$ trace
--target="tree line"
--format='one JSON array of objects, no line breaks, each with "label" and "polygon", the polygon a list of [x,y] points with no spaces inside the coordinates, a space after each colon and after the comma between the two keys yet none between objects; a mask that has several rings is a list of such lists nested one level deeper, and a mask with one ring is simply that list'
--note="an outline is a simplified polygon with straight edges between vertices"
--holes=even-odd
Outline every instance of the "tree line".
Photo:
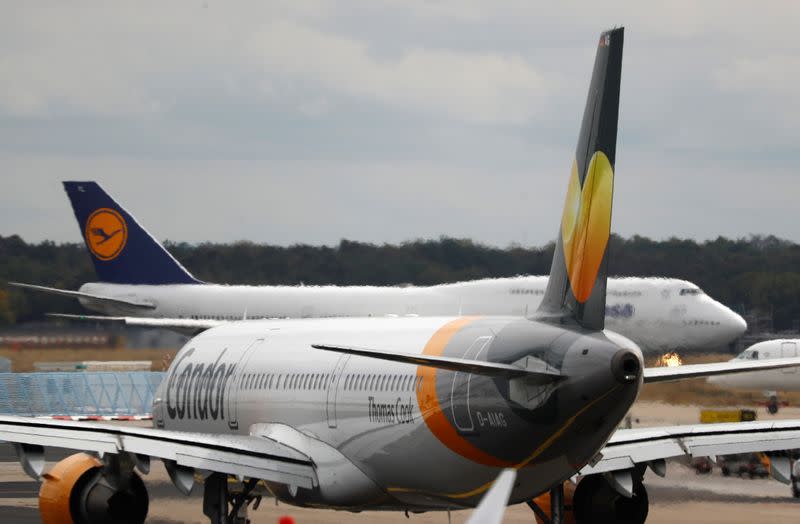
[{"label": "tree line", "polygon": [[[397,245],[387,244],[380,245],[343,240],[336,246],[295,245],[286,247],[244,242],[229,244],[205,244],[168,243],[167,247],[178,260],[199,279],[209,282],[233,284],[336,285],[427,285],[483,278],[548,274],[554,247],[552,243],[539,247],[512,246],[505,248],[488,246],[465,239],[443,237],[437,240],[414,240]],[[772,236],[754,236],[737,239],[720,238],[702,242],[675,238],[659,241],[640,236],[625,238],[614,235],[611,239],[609,249],[609,273],[622,276],[658,276],[687,279],[697,284],[713,297],[742,313],[757,311],[771,313],[777,330],[792,329],[800,318],[800,245]],[[0,238],[0,324],[38,320],[51,311],[78,313],[82,311],[77,301],[8,287],[6,281],[19,281],[75,290],[83,283],[97,280],[88,252],[82,244],[45,242],[29,243],[15,235]]]}]

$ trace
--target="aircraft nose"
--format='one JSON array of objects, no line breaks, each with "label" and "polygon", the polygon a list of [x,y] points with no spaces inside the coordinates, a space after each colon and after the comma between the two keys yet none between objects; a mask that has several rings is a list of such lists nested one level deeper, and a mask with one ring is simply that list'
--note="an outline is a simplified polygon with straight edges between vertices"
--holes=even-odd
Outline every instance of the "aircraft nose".
[{"label": "aircraft nose", "polygon": [[743,335],[747,329],[747,324],[743,317],[726,307],[720,304],[721,308],[723,308],[723,319],[721,323],[726,337],[726,342],[732,341]]}]

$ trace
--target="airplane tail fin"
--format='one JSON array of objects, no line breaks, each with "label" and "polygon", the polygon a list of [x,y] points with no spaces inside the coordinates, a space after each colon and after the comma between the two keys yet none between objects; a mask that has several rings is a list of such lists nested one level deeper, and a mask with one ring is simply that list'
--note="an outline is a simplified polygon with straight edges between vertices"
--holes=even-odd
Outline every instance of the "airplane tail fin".
[{"label": "airplane tail fin", "polygon": [[536,317],[562,322],[576,322],[587,329],[600,330],[604,328],[607,274],[607,247],[610,231],[623,43],[624,29],[620,28],[601,33],[575,157],[572,167],[561,224],[546,291]]},{"label": "airplane tail fin", "polygon": [[104,282],[123,284],[187,284],[200,283],[153,237],[120,205],[95,182],[73,182],[67,181],[63,184],[71,203],[88,250],[91,255],[99,279]]}]

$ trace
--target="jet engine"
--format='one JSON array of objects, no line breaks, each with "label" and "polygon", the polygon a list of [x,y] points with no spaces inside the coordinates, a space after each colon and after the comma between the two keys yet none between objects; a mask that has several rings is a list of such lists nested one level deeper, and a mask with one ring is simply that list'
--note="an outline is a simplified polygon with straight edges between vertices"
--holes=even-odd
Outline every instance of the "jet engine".
[{"label": "jet engine", "polygon": [[[633,497],[627,497],[618,492],[601,473],[581,478],[576,485],[571,482],[564,482],[564,524],[578,524],[594,522],[602,522],[632,524],[645,523],[649,508],[649,502],[646,490],[640,479],[633,479]],[[550,518],[550,496],[548,492],[534,499],[535,504]],[[537,523],[543,522],[537,517]]]},{"label": "jet engine", "polygon": [[123,475],[115,474],[96,457],[83,453],[79,453],[66,458],[57,464],[47,473],[42,476],[43,482],[40,489],[39,498],[40,513],[43,524],[104,524],[108,523],[139,524],[144,522],[148,512],[149,498],[143,482],[135,472],[131,471]]}]

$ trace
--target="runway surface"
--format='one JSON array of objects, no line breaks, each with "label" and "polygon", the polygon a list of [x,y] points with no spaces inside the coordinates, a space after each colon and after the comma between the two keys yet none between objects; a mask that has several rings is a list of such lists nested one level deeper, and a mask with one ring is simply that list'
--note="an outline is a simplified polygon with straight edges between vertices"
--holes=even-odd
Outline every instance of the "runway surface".
[{"label": "runway surface", "polygon": [[[794,523],[800,519],[800,501],[792,498],[789,487],[770,479],[756,480],[722,477],[718,469],[709,475],[697,475],[693,470],[673,461],[668,468],[667,478],[662,479],[648,471],[645,480],[651,504],[648,523],[715,524],[746,522]],[[406,518],[402,513],[386,513],[366,512],[358,514],[334,511],[296,508],[284,504],[276,505],[273,499],[264,499],[257,511],[251,512],[253,523],[277,523],[280,516],[291,515],[300,524],[336,524],[380,522],[384,524],[416,522],[445,524],[449,521],[446,513],[427,513]],[[18,464],[12,446],[0,443],[0,521],[11,523],[39,523],[37,494],[38,484],[27,477]],[[150,510],[148,522],[159,524],[198,523],[208,522],[202,514],[202,486],[195,486],[195,492],[189,497],[182,496],[172,485],[161,462],[154,462],[151,473],[144,478],[150,494]],[[634,420],[638,413],[641,426],[696,422],[700,408],[649,403],[633,409]],[[524,504],[508,508],[505,523],[534,523],[532,512]],[[463,523],[470,513],[461,510],[450,515],[453,523]],[[780,414],[780,418],[800,418],[800,409],[787,409]],[[47,462],[53,462],[69,453],[48,451]],[[760,420],[766,420],[770,417],[761,409],[758,414]]]}]

